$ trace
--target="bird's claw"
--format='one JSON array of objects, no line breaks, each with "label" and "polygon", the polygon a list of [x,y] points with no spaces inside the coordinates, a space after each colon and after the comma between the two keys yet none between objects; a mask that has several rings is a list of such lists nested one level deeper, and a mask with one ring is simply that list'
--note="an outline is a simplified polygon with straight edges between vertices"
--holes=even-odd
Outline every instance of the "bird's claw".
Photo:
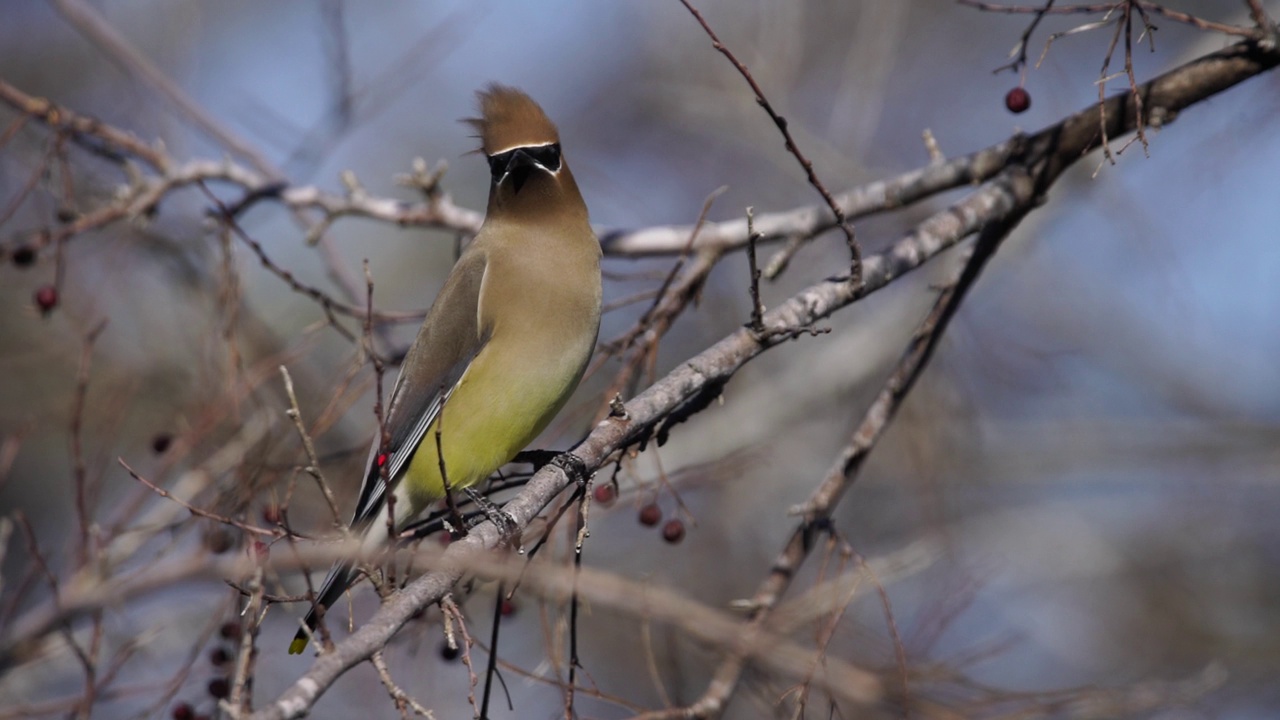
[{"label": "bird's claw", "polygon": [[467,524],[468,531],[485,520],[492,521],[498,530],[503,544],[518,540],[520,532],[519,525],[512,515],[496,505],[487,498],[473,489],[467,487],[464,491],[480,511],[479,515],[473,516]]},{"label": "bird's claw", "polygon": [[551,460],[549,464],[560,469],[564,472],[573,480],[580,485],[584,485],[588,479],[586,462],[572,452],[565,452],[557,455]]}]

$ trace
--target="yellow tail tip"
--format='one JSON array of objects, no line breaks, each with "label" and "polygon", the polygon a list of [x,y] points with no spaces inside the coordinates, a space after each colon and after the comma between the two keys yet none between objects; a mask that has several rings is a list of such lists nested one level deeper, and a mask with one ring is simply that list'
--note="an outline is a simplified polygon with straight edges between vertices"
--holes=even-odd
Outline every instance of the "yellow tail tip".
[{"label": "yellow tail tip", "polygon": [[304,636],[294,638],[289,647],[288,652],[291,655],[297,655],[302,653],[308,644],[308,638]]}]

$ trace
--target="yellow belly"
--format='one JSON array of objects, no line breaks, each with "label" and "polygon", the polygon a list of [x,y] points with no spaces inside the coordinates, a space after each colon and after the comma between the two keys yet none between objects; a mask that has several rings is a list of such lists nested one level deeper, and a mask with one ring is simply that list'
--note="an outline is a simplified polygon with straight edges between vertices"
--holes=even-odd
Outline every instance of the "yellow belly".
[{"label": "yellow belly", "polygon": [[[445,495],[437,446],[443,449],[445,471],[450,487],[457,491],[481,482],[510,460],[542,432],[567,401],[580,378],[586,358],[567,357],[540,372],[527,368],[528,349],[515,350],[492,343],[478,354],[444,406],[436,422],[428,430],[409,464],[403,479],[413,516]],[[440,431],[439,443],[436,436],[437,427]]]}]

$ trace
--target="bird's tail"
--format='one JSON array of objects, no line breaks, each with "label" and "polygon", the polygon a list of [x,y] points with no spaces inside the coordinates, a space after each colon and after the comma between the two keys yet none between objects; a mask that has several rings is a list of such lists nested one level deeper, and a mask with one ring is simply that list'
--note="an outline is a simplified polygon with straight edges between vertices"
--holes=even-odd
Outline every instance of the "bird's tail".
[{"label": "bird's tail", "polygon": [[308,612],[304,620],[305,628],[300,628],[289,646],[288,654],[301,654],[307,645],[320,620],[321,615],[335,603],[349,587],[353,569],[352,563],[337,563],[330,571],[321,587],[315,603]]}]

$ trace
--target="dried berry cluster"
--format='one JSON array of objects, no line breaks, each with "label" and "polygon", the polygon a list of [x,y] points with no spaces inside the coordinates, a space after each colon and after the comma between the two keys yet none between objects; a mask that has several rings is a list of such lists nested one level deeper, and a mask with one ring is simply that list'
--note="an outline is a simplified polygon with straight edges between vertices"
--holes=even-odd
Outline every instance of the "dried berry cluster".
[{"label": "dried berry cluster", "polygon": [[[208,658],[215,674],[208,682],[206,688],[208,696],[215,702],[229,698],[231,690],[231,681],[229,676],[235,656],[234,650],[228,643],[238,641],[242,629],[239,622],[234,620],[223,623],[219,630],[219,636],[225,643],[218,644],[210,650]],[[211,715],[206,712],[197,712],[196,706],[190,702],[183,701],[175,704],[171,709],[170,716],[173,720],[211,720]]]}]

